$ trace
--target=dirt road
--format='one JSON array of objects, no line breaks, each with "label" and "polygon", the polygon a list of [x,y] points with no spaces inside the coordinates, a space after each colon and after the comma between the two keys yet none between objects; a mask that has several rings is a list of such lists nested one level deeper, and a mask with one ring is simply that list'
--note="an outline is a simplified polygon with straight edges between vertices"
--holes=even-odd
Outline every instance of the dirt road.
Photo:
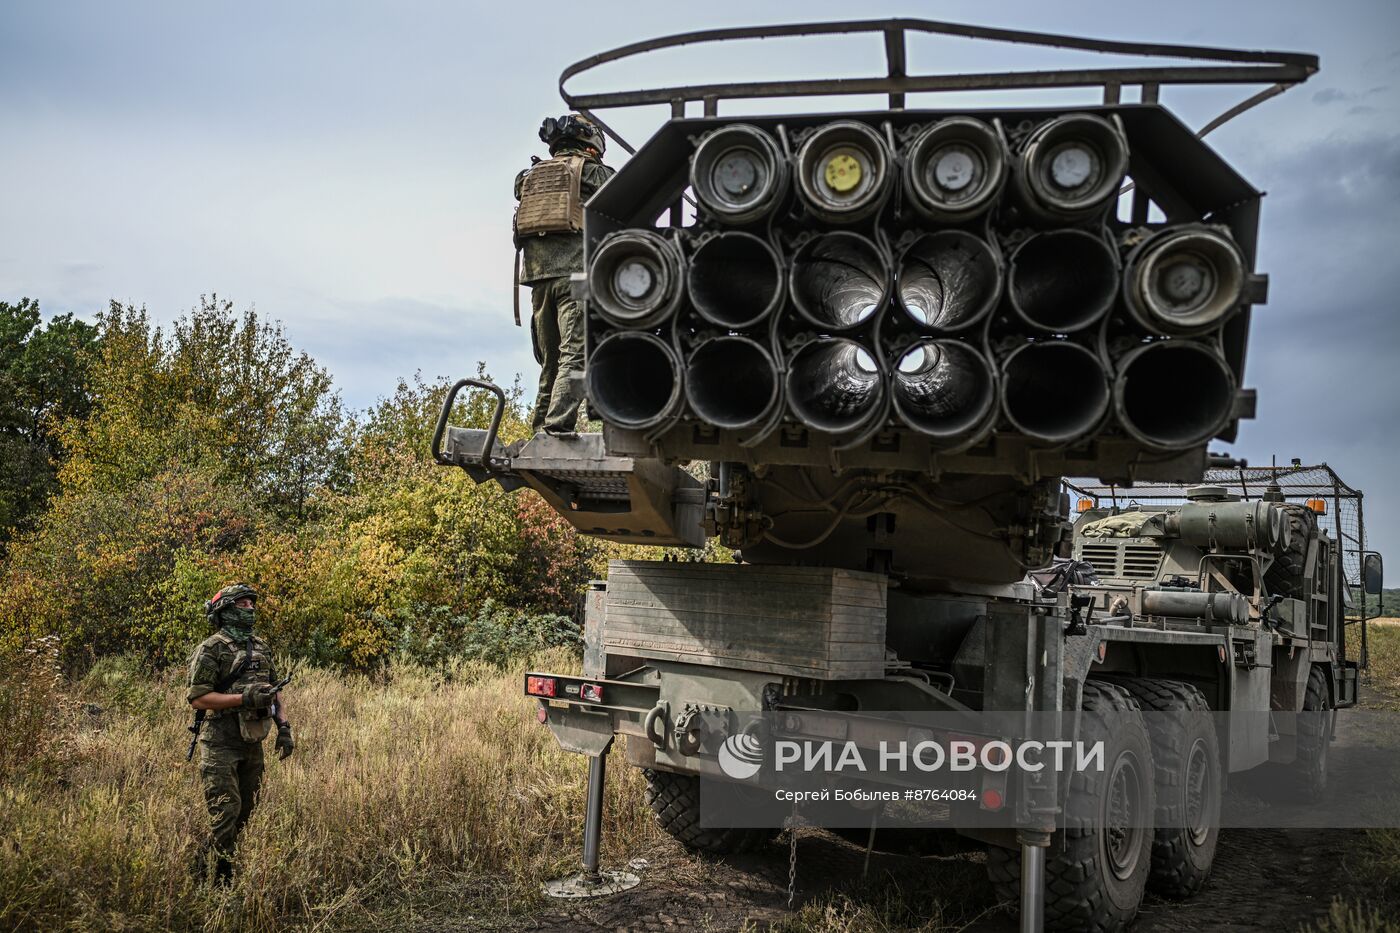
[{"label": "dirt road", "polygon": [[[646,853],[640,888],[612,898],[559,906],[502,929],[631,931],[773,929],[900,929],[939,919],[925,929],[961,929],[982,933],[1016,929],[1015,911],[1008,905],[998,905],[984,877],[981,853],[919,858],[874,853],[866,867],[864,850],[818,830],[808,829],[798,834],[797,912],[786,908],[789,852],[786,835],[760,853],[715,860],[695,858],[671,843]],[[1298,930],[1326,917],[1333,894],[1352,899],[1367,893],[1355,874],[1355,844],[1360,831],[1255,829],[1222,831],[1211,880],[1201,895],[1184,904],[1148,897],[1134,929],[1140,932]],[[1334,776],[1365,773],[1381,754],[1400,748],[1400,733],[1377,724],[1340,730],[1330,758]],[[1366,707],[1400,709],[1400,698],[1371,690]]]}]

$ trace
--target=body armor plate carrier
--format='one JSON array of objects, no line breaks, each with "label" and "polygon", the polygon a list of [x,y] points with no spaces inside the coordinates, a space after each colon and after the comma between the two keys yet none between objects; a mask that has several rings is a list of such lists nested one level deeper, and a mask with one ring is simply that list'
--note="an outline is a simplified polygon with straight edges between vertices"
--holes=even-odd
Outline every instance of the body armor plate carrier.
[{"label": "body armor plate carrier", "polygon": [[528,172],[522,182],[520,202],[516,215],[516,235],[522,237],[557,232],[574,232],[582,230],[582,201],[580,191],[584,158],[575,154],[542,161]]}]

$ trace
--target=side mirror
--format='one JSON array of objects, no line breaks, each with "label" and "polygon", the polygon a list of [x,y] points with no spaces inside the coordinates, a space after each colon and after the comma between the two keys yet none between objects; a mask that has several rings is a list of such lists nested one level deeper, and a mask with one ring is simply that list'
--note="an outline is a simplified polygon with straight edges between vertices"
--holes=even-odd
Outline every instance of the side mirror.
[{"label": "side mirror", "polygon": [[1362,583],[1363,591],[1369,595],[1378,595],[1382,593],[1383,585],[1383,563],[1381,555],[1375,552],[1367,552],[1363,555],[1362,566]]}]

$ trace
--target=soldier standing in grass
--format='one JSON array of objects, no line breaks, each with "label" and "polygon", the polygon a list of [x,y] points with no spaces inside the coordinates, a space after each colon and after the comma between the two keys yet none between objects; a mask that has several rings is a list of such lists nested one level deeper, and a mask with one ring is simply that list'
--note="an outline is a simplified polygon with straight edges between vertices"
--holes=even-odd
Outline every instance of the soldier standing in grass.
[{"label": "soldier standing in grass", "polygon": [[[531,335],[534,354],[542,369],[531,425],[533,431],[569,436],[576,432],[581,395],[577,380],[582,376],[584,353],[584,322],[581,310],[570,292],[569,275],[583,270],[582,206],[615,172],[601,161],[606,146],[603,134],[592,122],[577,113],[544,120],[538,134],[551,153],[548,161],[532,157],[533,165],[516,176],[514,192],[520,203],[515,216],[514,235],[517,252],[517,283],[530,285],[532,306]],[[520,321],[517,297],[516,324]]]},{"label": "soldier standing in grass", "polygon": [[257,593],[249,586],[239,583],[222,588],[204,605],[209,620],[218,630],[199,646],[191,661],[187,699],[196,712],[195,731],[200,751],[200,775],[211,824],[211,834],[201,848],[197,868],[202,878],[208,871],[212,854],[216,880],[225,883],[232,877],[232,859],[238,836],[255,806],[264,767],[263,742],[276,723],[277,733],[275,748],[282,760],[289,757],[295,746],[267,644],[253,634]]}]

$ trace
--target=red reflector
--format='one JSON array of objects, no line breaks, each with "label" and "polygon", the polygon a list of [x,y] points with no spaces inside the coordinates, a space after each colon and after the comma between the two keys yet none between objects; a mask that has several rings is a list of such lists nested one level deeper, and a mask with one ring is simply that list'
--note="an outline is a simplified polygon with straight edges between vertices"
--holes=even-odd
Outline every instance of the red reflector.
[{"label": "red reflector", "polygon": [[548,711],[542,703],[537,711],[537,720],[541,723],[547,723],[548,719]]},{"label": "red reflector", "polygon": [[595,702],[601,702],[603,694],[602,686],[598,684],[588,684],[581,684],[580,693],[581,700]]},{"label": "red reflector", "polygon": [[557,692],[557,679],[552,677],[527,675],[526,693],[534,696],[555,697]]},{"label": "red reflector", "polygon": [[1001,793],[995,789],[987,789],[983,791],[980,805],[982,809],[995,811],[1001,809],[1004,804],[1004,799]]}]

